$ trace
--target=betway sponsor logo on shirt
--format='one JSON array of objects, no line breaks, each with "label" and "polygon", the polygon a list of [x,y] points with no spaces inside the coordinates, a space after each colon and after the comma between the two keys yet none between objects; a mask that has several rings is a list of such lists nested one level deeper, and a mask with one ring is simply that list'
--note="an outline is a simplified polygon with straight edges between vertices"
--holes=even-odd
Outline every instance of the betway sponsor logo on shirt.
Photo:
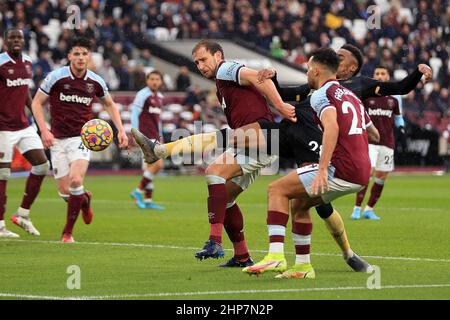
[{"label": "betway sponsor logo on shirt", "polygon": [[149,113],[157,114],[161,114],[161,109],[159,108],[153,107],[149,107],[148,109]]},{"label": "betway sponsor logo on shirt", "polygon": [[24,86],[30,86],[32,80],[28,78],[26,79],[18,78],[14,80],[8,79],[6,79],[6,83],[7,87],[11,87]]},{"label": "betway sponsor logo on shirt", "polygon": [[74,95],[66,95],[61,92],[60,95],[60,101],[76,103],[88,105],[90,105],[92,98],[86,97],[81,97],[77,95],[73,94]]},{"label": "betway sponsor logo on shirt", "polygon": [[381,116],[392,117],[393,110],[387,110],[379,108],[375,109],[368,109],[368,112],[369,116]]}]

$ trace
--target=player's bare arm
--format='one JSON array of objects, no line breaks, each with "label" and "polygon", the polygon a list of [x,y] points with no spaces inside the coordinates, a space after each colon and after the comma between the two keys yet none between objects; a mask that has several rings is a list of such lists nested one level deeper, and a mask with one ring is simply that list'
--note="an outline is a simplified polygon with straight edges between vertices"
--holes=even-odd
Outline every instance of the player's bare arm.
[{"label": "player's bare arm", "polygon": [[248,68],[244,67],[240,71],[239,78],[240,76],[240,85],[252,85],[263,94],[282,115],[289,120],[296,123],[295,107],[289,104],[284,102],[275,87],[274,82],[270,81],[259,82],[257,77],[258,71]]},{"label": "player's bare arm", "polygon": [[128,139],[122,124],[119,111],[113,100],[109,94],[107,96],[102,99],[101,100],[104,107],[106,111],[107,111],[111,118],[118,131],[118,135],[119,147],[122,148],[127,148],[128,144]]},{"label": "player's bare arm", "polygon": [[388,81],[390,82],[375,81],[366,88],[362,89],[361,98],[363,100],[370,97],[394,95],[403,95],[407,94],[414,89],[423,77],[423,84],[431,81],[433,75],[432,70],[428,65],[424,64],[419,64],[416,70],[406,77],[400,81]]},{"label": "player's bare arm", "polygon": [[41,133],[41,137],[44,147],[48,149],[53,146],[54,140],[54,136],[47,127],[45,121],[45,115],[44,106],[48,99],[48,96],[39,90],[36,93],[31,105],[32,112],[34,116],[37,125]]},{"label": "player's bare arm", "polygon": [[370,126],[366,127],[366,128],[368,135],[368,139],[369,143],[374,144],[378,143],[380,140],[380,135],[378,129],[374,126],[376,125],[371,124]]},{"label": "player's bare arm", "polygon": [[277,77],[277,71],[273,68],[264,68],[266,69],[259,70],[257,76],[258,82],[263,83],[266,79],[271,79],[281,97],[285,101],[294,101],[299,102],[307,98],[311,91],[307,83],[299,86],[281,87],[278,82]]},{"label": "player's bare arm", "polygon": [[319,162],[319,168],[318,173],[312,183],[312,194],[323,194],[328,188],[328,167],[330,163],[336,144],[338,140],[339,132],[339,127],[337,121],[337,111],[333,108],[328,108],[323,111],[320,119],[322,123],[324,130],[322,142],[322,151]]}]

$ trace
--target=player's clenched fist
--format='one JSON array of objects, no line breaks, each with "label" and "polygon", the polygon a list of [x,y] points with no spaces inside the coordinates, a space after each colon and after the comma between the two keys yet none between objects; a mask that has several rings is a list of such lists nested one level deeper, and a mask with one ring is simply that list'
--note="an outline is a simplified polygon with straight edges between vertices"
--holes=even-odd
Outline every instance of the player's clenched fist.
[{"label": "player's clenched fist", "polygon": [[424,79],[423,81],[424,83],[428,83],[432,78],[432,70],[428,65],[424,64],[419,64],[418,66],[418,70],[424,75]]},{"label": "player's clenched fist", "polygon": [[276,106],[276,108],[280,113],[283,117],[293,122],[295,122],[297,121],[295,111],[295,107],[288,103],[283,102],[283,103],[278,106]]},{"label": "player's clenched fist", "polygon": [[120,131],[118,132],[118,136],[119,148],[120,148],[124,149],[128,147],[128,138],[125,132],[124,131]]},{"label": "player's clenched fist", "polygon": [[257,79],[258,83],[263,83],[266,79],[270,79],[274,77],[276,73],[275,69],[271,68],[266,68],[259,71],[258,70]]}]

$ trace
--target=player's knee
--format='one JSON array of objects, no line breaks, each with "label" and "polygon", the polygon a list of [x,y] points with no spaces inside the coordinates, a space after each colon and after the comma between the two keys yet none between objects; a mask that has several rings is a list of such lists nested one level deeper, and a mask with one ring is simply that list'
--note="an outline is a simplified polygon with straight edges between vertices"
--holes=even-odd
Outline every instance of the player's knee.
[{"label": "player's knee", "polygon": [[69,191],[71,195],[75,195],[77,196],[82,195],[85,191],[84,192],[84,188],[81,184],[81,186],[71,187],[70,186]]},{"label": "player's knee", "polygon": [[47,161],[44,163],[39,165],[33,166],[32,165],[31,172],[32,174],[37,175],[41,175],[39,176],[46,175],[48,171],[50,166],[48,161]]},{"label": "player's knee", "polygon": [[320,205],[315,207],[316,211],[318,214],[322,219],[326,219],[332,214],[334,210],[330,202],[326,204]]},{"label": "player's knee", "polygon": [[224,178],[223,175],[224,174],[223,169],[220,165],[211,165],[207,167],[205,171],[205,175],[210,176],[216,176]]},{"label": "player's knee", "polygon": [[206,178],[207,185],[220,184],[224,184],[226,183],[226,179],[222,177],[212,174],[210,174],[206,173],[205,180]]},{"label": "player's knee", "polygon": [[75,176],[70,176],[70,187],[72,188],[76,188],[82,186],[83,182],[83,178],[82,177],[78,175],[73,175]]},{"label": "player's knee", "polygon": [[9,168],[0,168],[0,180],[8,180],[11,174],[11,169]]}]

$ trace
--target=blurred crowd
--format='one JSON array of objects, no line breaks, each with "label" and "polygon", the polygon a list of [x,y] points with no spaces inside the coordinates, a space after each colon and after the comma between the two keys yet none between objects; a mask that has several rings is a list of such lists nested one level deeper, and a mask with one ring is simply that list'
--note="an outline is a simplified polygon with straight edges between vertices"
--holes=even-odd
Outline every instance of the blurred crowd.
[{"label": "blurred crowd", "polygon": [[[90,1],[40,0],[7,1],[0,0],[0,31],[12,26],[22,28],[25,32],[28,51],[35,60],[34,75],[36,85],[54,68],[66,63],[65,56],[68,40],[74,32],[91,38],[98,54],[96,70],[107,82],[112,90],[138,90],[144,86],[146,70],[153,67],[151,52],[145,47],[148,40],[204,38],[237,38],[256,45],[275,57],[285,59],[295,64],[304,65],[311,51],[320,46],[338,47],[345,43],[351,43],[361,48],[365,56],[365,64],[361,71],[365,75],[371,76],[376,65],[383,64],[395,72],[394,76],[401,77],[409,73],[421,62],[431,65],[435,73],[435,82],[405,98],[404,109],[420,115],[427,111],[450,116],[449,88],[450,84],[449,37],[450,8],[448,0],[410,0],[376,1],[379,5],[375,8],[370,6],[376,3],[371,0],[275,0],[271,1],[241,0],[211,0],[207,1],[175,0],[168,1],[146,0],[96,0]],[[168,89],[179,90],[192,89],[187,68],[181,68],[179,76]],[[81,17],[80,24],[71,14],[77,11],[68,7],[75,4],[80,8]],[[374,27],[368,31],[367,25]]]}]

